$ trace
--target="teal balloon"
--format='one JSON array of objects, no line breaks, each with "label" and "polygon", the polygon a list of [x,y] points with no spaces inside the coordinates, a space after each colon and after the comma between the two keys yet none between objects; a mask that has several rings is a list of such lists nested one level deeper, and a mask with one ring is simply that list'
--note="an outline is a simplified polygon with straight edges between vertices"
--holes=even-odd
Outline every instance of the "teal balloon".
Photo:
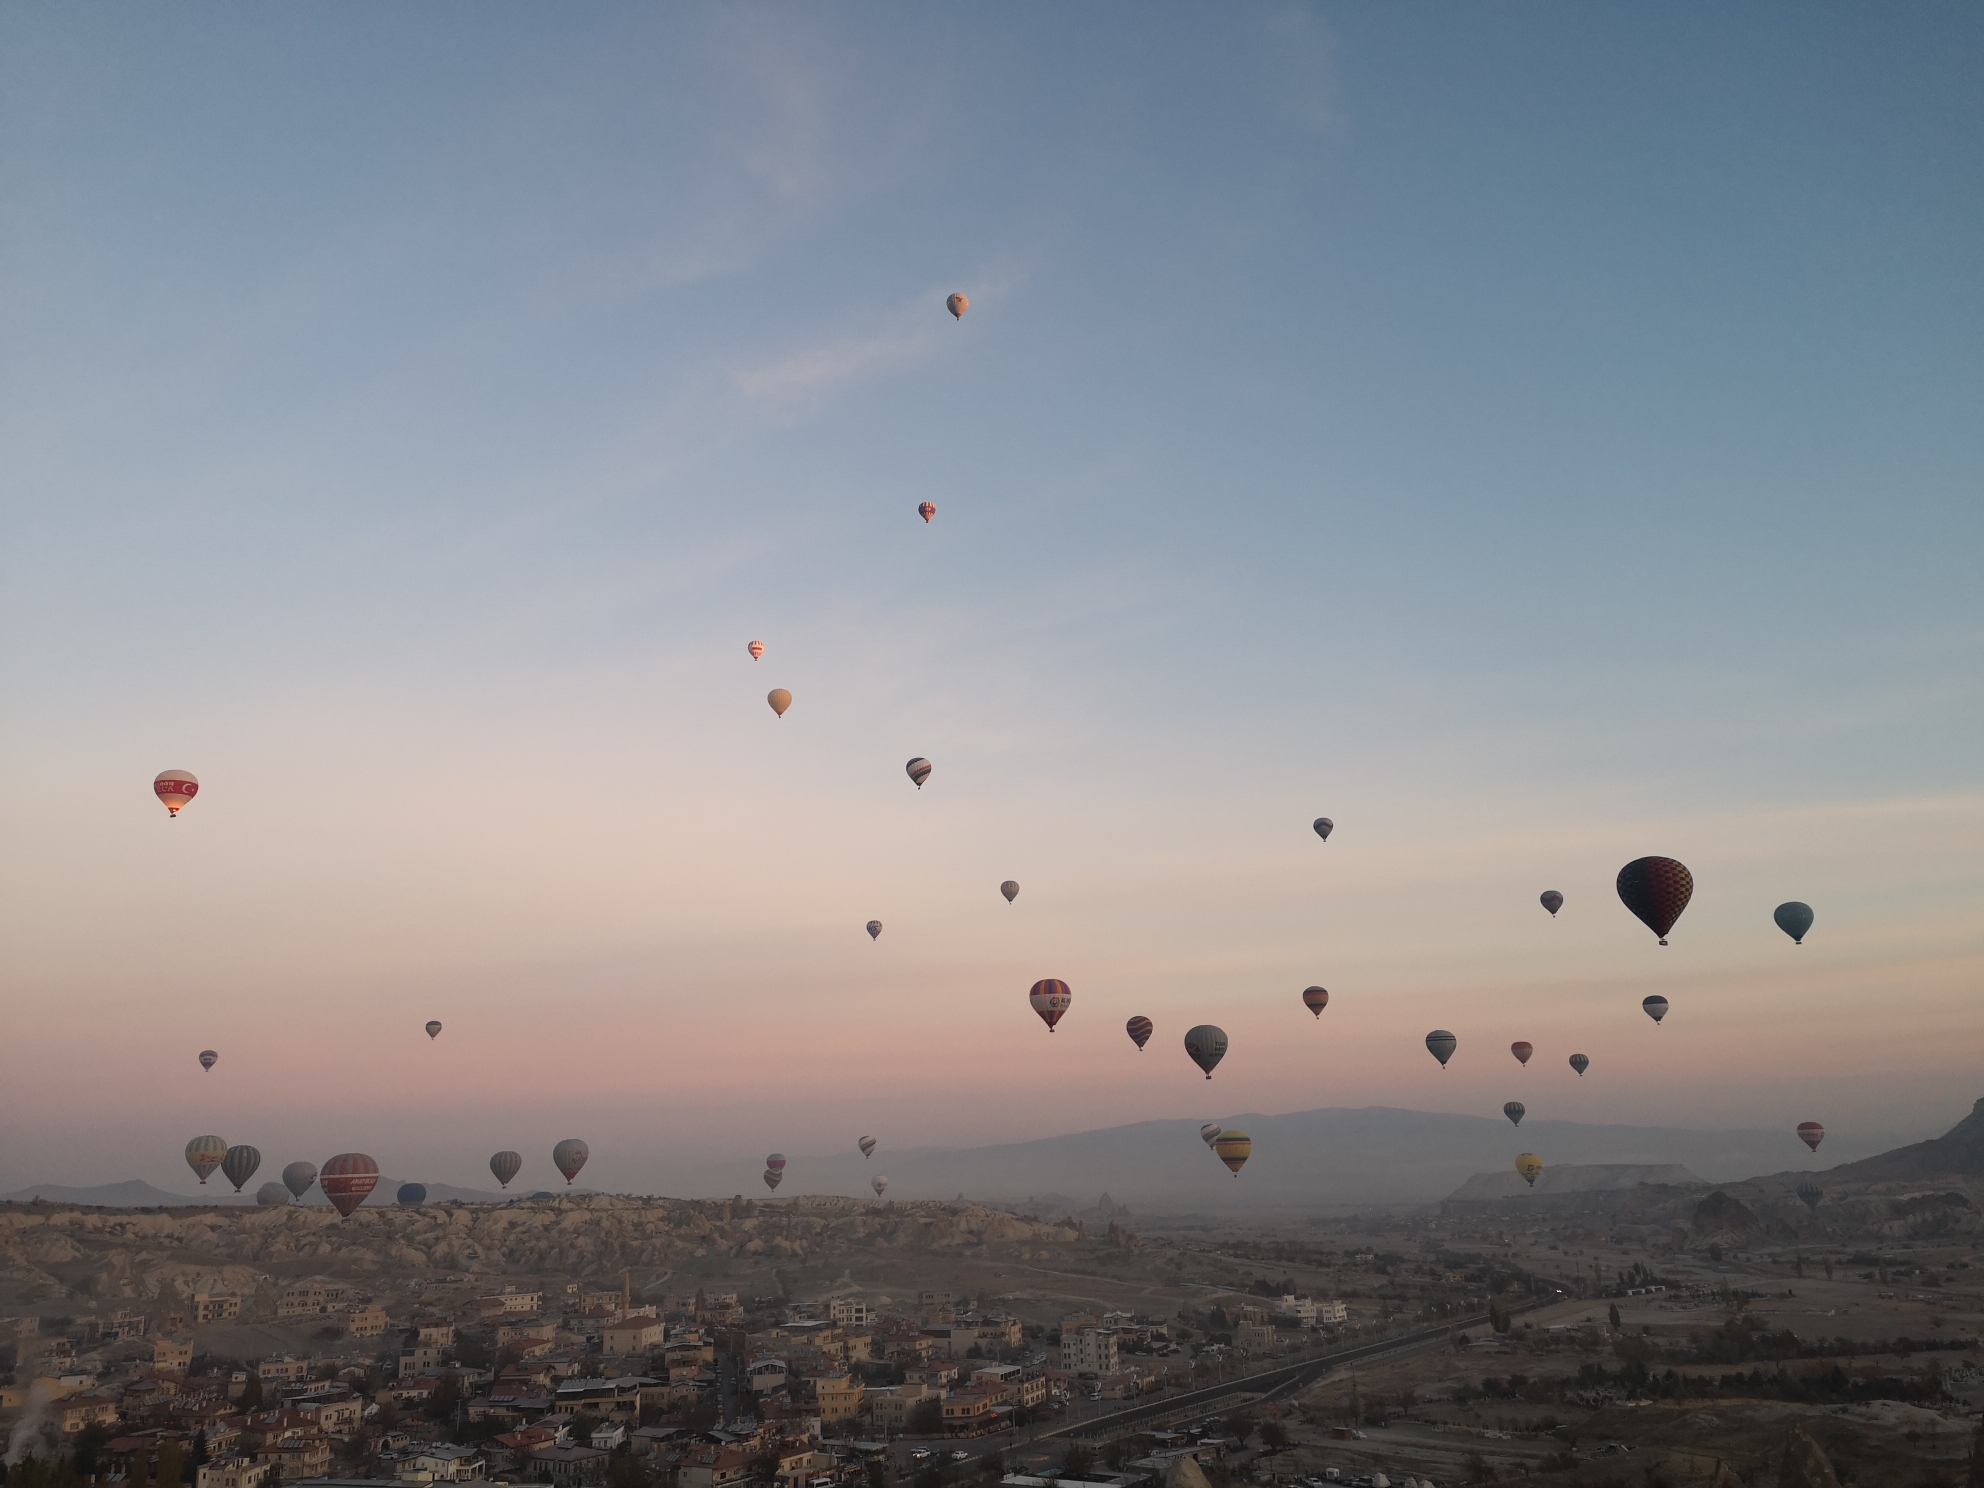
[{"label": "teal balloon", "polygon": [[1774,912],[1773,918],[1778,927],[1793,939],[1795,944],[1802,944],[1802,938],[1810,929],[1814,921],[1814,913],[1810,906],[1798,901],[1791,901],[1779,905]]}]

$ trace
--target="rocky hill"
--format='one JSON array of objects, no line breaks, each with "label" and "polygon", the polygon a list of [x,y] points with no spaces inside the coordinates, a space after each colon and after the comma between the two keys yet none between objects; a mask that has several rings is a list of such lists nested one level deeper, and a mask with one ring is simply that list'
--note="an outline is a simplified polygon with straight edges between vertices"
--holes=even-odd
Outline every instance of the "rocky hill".
[{"label": "rocky hill", "polygon": [[721,1259],[831,1264],[842,1256],[966,1256],[997,1243],[1004,1255],[1043,1260],[1082,1237],[1077,1225],[1040,1223],[966,1202],[883,1203],[845,1199],[691,1201],[598,1195],[484,1205],[458,1204],[359,1210],[346,1221],[325,1207],[112,1210],[39,1203],[0,1205],[0,1307],[66,1297],[145,1298],[167,1281],[184,1292],[215,1290],[252,1294],[276,1280],[303,1275],[359,1278],[471,1272],[528,1276],[607,1276],[626,1266],[646,1272],[698,1269],[698,1261]]},{"label": "rocky hill", "polygon": [[1830,1169],[1823,1176],[1825,1180],[1837,1182],[1911,1182],[1944,1178],[1984,1178],[1984,1099],[1976,1101],[1971,1112],[1944,1135]]}]

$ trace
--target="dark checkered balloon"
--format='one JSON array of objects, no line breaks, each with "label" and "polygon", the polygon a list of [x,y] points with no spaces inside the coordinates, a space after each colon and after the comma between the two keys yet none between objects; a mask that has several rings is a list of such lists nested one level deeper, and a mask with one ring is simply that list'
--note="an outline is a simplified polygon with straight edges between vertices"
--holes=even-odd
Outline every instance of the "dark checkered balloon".
[{"label": "dark checkered balloon", "polygon": [[1643,857],[1627,864],[1618,874],[1616,889],[1624,905],[1653,931],[1664,946],[1668,933],[1690,901],[1694,885],[1690,871],[1678,861],[1664,857]]}]

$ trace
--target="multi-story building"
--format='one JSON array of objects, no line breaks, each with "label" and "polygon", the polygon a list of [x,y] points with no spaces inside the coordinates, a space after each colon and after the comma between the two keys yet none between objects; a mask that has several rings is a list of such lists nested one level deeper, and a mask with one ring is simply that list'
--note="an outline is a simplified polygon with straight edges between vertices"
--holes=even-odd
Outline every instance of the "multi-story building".
[{"label": "multi-story building", "polygon": [[348,1305],[346,1312],[346,1326],[348,1334],[352,1339],[364,1339],[382,1336],[389,1326],[386,1310],[378,1304],[362,1304],[354,1303]]},{"label": "multi-story building", "polygon": [[241,1316],[242,1306],[241,1298],[234,1294],[196,1293],[193,1299],[194,1321],[200,1324],[208,1324],[236,1320]]},{"label": "multi-story building", "polygon": [[506,1286],[502,1293],[476,1299],[476,1307],[484,1316],[499,1314],[533,1314],[542,1310],[542,1292],[519,1292],[514,1286]]},{"label": "multi-story building", "polygon": [[605,1325],[601,1332],[602,1349],[609,1355],[623,1355],[643,1353],[662,1346],[665,1341],[665,1324],[654,1316],[632,1316],[618,1319]]},{"label": "multi-story building", "polygon": [[315,1431],[299,1431],[266,1441],[257,1455],[258,1461],[273,1468],[276,1476],[285,1481],[322,1476],[327,1472],[332,1454],[329,1440],[323,1433]]},{"label": "multi-story building", "polygon": [[834,1375],[818,1377],[813,1381],[816,1401],[823,1426],[837,1424],[854,1418],[860,1413],[865,1395],[864,1384],[858,1379],[843,1373]]},{"label": "multi-story building", "polygon": [[66,1435],[76,1435],[91,1425],[107,1425],[115,1423],[119,1417],[117,1402],[107,1394],[88,1392],[66,1396],[55,1405],[62,1433]]},{"label": "multi-story building", "polygon": [[456,1341],[456,1324],[449,1319],[432,1316],[424,1316],[416,1319],[413,1325],[413,1342],[444,1348],[452,1348]]},{"label": "multi-story building", "polygon": [[1071,1334],[1063,1331],[1061,1368],[1071,1374],[1103,1377],[1119,1372],[1119,1348],[1117,1335],[1113,1330],[1085,1327]]},{"label": "multi-story building", "polygon": [[937,1387],[911,1383],[877,1390],[868,1394],[866,1400],[874,1430],[884,1434],[899,1434],[907,1430],[912,1415],[922,1403],[940,1401],[945,1391]]},{"label": "multi-story building", "polygon": [[395,1476],[400,1482],[422,1483],[475,1481],[486,1477],[486,1458],[478,1447],[442,1443],[422,1446],[401,1458],[395,1470]]},{"label": "multi-story building", "polygon": [[840,1298],[831,1300],[828,1307],[828,1319],[835,1327],[871,1327],[876,1320],[873,1307],[867,1301],[857,1298]]},{"label": "multi-story building", "polygon": [[190,1368],[193,1352],[191,1343],[164,1337],[153,1340],[153,1368],[160,1372],[183,1374]]},{"label": "multi-story building", "polygon": [[1315,1320],[1318,1325],[1344,1325],[1347,1321],[1347,1309],[1345,1303],[1339,1299],[1315,1303]]},{"label": "multi-story building", "polygon": [[272,1464],[232,1456],[210,1460],[196,1469],[196,1488],[264,1488],[273,1471]]},{"label": "multi-story building", "polygon": [[278,1319],[327,1315],[345,1299],[347,1288],[341,1285],[313,1281],[293,1284],[285,1289],[278,1298],[277,1311]]},{"label": "multi-story building", "polygon": [[753,1472],[754,1448],[744,1445],[707,1446],[693,1453],[680,1467],[678,1477],[680,1488],[731,1488],[749,1481]]},{"label": "multi-story building", "polygon": [[438,1346],[418,1343],[401,1349],[398,1364],[398,1372],[401,1378],[409,1378],[430,1373],[441,1366],[447,1359],[449,1350]]},{"label": "multi-story building", "polygon": [[288,1355],[262,1360],[257,1363],[255,1372],[258,1378],[265,1383],[285,1383],[299,1381],[308,1377],[310,1365],[307,1359]]},{"label": "multi-story building", "polygon": [[1314,1327],[1317,1323],[1317,1305],[1312,1299],[1304,1298],[1291,1294],[1284,1294],[1280,1299],[1278,1310],[1280,1316],[1292,1318],[1302,1327]]},{"label": "multi-story building", "polygon": [[1243,1354],[1262,1354],[1271,1351],[1276,1339],[1276,1330],[1270,1322],[1242,1322],[1234,1329],[1234,1347]]},{"label": "multi-story building", "polygon": [[995,1387],[970,1387],[948,1393],[942,1403],[942,1417],[945,1436],[966,1437],[983,1435],[990,1431],[998,1417],[1002,1391]]}]

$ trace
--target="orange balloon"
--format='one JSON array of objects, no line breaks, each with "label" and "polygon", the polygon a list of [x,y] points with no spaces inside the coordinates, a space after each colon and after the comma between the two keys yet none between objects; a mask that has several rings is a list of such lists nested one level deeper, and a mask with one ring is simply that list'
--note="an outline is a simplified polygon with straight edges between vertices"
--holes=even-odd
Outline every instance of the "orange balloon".
[{"label": "orange balloon", "polygon": [[792,696],[788,690],[781,688],[775,688],[768,694],[767,701],[775,713],[781,717],[790,706],[792,701]]}]

